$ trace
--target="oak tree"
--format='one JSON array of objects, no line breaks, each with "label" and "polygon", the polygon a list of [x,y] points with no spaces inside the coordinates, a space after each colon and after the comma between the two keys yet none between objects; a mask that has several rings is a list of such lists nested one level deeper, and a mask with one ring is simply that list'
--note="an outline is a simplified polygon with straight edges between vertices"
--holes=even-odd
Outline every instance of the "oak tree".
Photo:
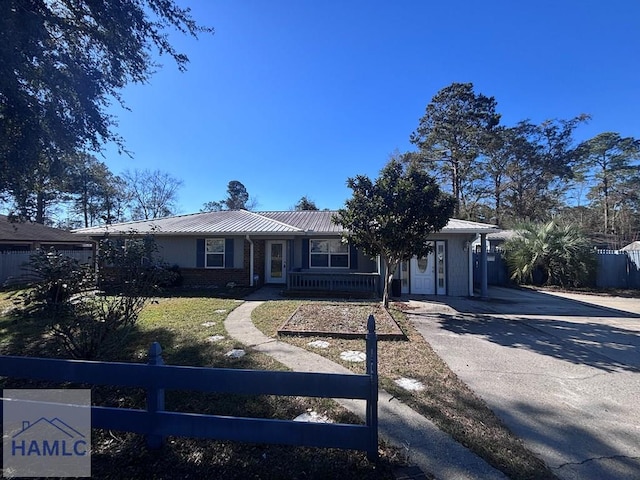
[{"label": "oak tree", "polygon": [[194,37],[213,30],[196,24],[188,8],[179,7],[173,0],[121,0],[113,1],[91,0],[3,0],[0,4],[0,196],[28,192],[34,169],[53,172],[61,169],[60,162],[79,151],[100,150],[105,143],[113,141],[124,149],[123,139],[115,132],[116,120],[108,110],[113,103],[124,105],[121,92],[126,85],[132,83],[146,83],[158,65],[153,59],[154,51],[172,57],[182,72],[189,61],[186,55],[177,51],[168,39],[167,31],[172,29]]},{"label": "oak tree", "polygon": [[456,201],[454,197],[441,191],[434,178],[426,173],[414,162],[407,163],[393,158],[381,171],[379,177],[374,181],[362,174],[347,180],[347,185],[353,192],[352,197],[346,201],[345,207],[339,210],[334,217],[334,221],[345,229],[348,242],[372,257],[380,255],[385,267],[383,299],[383,306],[388,306],[390,284],[394,273],[400,262],[408,260],[415,255],[419,257],[427,255],[431,251],[431,247],[427,240],[427,236],[442,229],[446,225],[453,213]]}]

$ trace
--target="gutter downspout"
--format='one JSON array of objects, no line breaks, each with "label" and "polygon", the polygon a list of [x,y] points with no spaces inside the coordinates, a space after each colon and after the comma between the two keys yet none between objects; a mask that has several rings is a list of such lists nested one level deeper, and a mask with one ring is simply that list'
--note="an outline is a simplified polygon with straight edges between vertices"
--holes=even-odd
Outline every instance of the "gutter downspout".
[{"label": "gutter downspout", "polygon": [[470,297],[474,297],[474,264],[473,245],[474,241],[478,239],[478,234],[475,238],[467,242],[468,264],[469,273],[468,274],[468,293]]},{"label": "gutter downspout", "polygon": [[247,233],[246,238],[246,239],[250,244],[250,287],[254,287],[254,244],[249,235]]}]

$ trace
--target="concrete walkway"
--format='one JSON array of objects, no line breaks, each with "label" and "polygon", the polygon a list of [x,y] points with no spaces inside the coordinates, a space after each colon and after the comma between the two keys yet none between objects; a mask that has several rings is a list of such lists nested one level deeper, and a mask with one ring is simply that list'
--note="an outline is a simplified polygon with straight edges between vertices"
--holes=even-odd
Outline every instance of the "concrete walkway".
[{"label": "concrete walkway", "polygon": [[640,479],[640,299],[601,297],[588,295],[551,293],[508,289],[491,289],[489,302],[470,299],[410,299],[412,323],[456,374],[489,405],[514,433],[524,440],[528,447],[539,455],[560,478],[568,480]]},{"label": "concrete walkway", "polygon": [[[505,479],[505,475],[496,470],[472,452],[441,431],[432,423],[382,390],[379,391],[379,434],[388,442],[406,451],[410,461],[418,465],[423,471],[432,473],[438,480],[495,479]],[[269,300],[273,292],[268,289],[262,289],[246,299],[248,300],[230,313],[225,321],[225,327],[230,336],[244,344],[248,348],[271,356],[294,371],[336,373],[353,373],[345,368],[321,356],[297,347],[266,336],[255,327],[251,320],[251,312],[265,300]],[[364,420],[365,416],[364,401],[337,400],[341,404]]]}]

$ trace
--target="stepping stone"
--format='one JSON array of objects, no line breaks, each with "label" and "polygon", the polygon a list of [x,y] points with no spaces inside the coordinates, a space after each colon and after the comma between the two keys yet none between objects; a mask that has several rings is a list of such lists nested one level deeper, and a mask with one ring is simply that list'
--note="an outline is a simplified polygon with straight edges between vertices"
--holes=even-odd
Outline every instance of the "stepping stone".
[{"label": "stepping stone", "polygon": [[245,350],[241,349],[233,349],[225,354],[225,356],[232,358],[240,358],[246,355],[246,354]]},{"label": "stepping stone", "polygon": [[409,378],[402,377],[395,380],[395,383],[402,388],[411,391],[420,391],[425,389],[424,384],[417,380]]},{"label": "stepping stone", "polygon": [[330,343],[325,341],[320,340],[316,340],[316,341],[309,342],[308,345],[315,348],[325,349],[329,347],[330,345]]},{"label": "stepping stone", "polygon": [[216,322],[209,321],[201,324],[203,326],[208,328],[216,325]]},{"label": "stepping stone", "polygon": [[213,343],[214,342],[218,342],[225,339],[225,337],[221,335],[213,335],[213,336],[206,337],[208,341]]},{"label": "stepping stone", "polygon": [[366,355],[364,352],[356,351],[345,351],[340,354],[340,358],[345,361],[354,362],[364,362],[366,359]]},{"label": "stepping stone", "polygon": [[294,418],[294,421],[302,422],[317,423],[333,423],[333,421],[323,414],[320,414],[312,410],[310,410]]},{"label": "stepping stone", "polygon": [[217,309],[219,310],[215,310],[214,313],[218,313],[219,314],[223,313],[227,313],[227,310],[225,309]]}]

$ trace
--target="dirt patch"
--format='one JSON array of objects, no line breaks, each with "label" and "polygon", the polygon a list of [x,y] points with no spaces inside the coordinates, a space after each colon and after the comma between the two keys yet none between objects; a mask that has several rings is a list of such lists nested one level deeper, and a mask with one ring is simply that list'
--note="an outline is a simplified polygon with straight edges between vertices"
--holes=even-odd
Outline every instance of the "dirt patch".
[{"label": "dirt patch", "polygon": [[374,305],[368,304],[357,305],[347,304],[320,304],[315,303],[300,305],[291,316],[276,332],[280,335],[326,336],[342,338],[365,338],[367,333],[367,323],[370,315],[374,315],[376,332],[379,339],[406,339],[405,335],[388,311],[378,304]]}]

